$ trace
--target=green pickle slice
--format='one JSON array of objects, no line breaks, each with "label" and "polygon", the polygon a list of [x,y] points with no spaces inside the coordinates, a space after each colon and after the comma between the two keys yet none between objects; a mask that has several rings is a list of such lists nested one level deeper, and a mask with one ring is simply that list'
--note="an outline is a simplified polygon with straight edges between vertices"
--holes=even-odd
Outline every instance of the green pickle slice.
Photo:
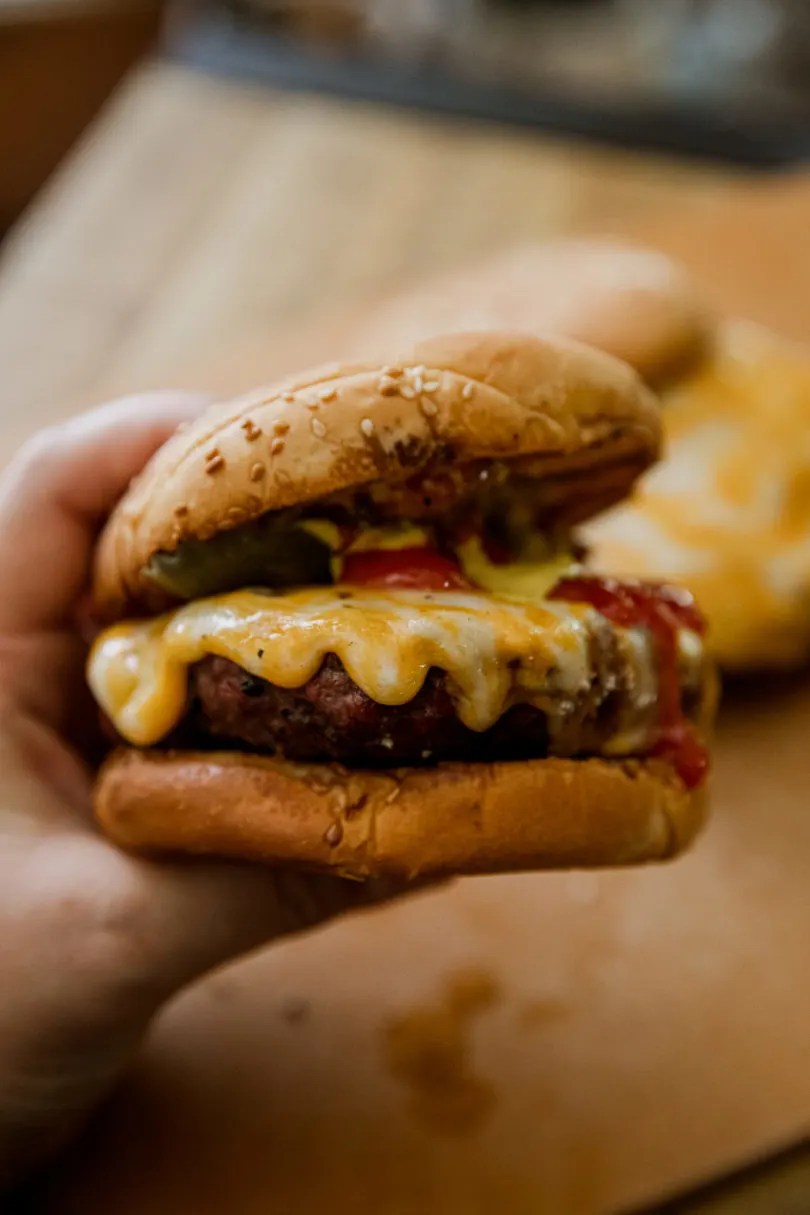
[{"label": "green pickle slice", "polygon": [[219,533],[207,540],[190,539],[182,542],[175,551],[154,553],[144,570],[144,576],[173,597],[189,600],[251,586],[278,588],[331,582],[330,549],[325,543],[290,519],[266,515],[253,522]]}]

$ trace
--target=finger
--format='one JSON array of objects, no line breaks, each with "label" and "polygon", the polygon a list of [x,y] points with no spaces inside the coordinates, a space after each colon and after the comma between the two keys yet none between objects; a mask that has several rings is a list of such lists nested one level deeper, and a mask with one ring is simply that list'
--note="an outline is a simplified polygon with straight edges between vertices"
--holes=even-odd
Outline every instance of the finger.
[{"label": "finger", "polygon": [[98,525],[157,448],[172,434],[179,424],[196,416],[209,402],[199,394],[155,393],[114,402],[44,431],[25,444],[0,478],[0,587],[0,632],[30,632],[62,623],[71,616],[88,578],[92,551]]},{"label": "finger", "polygon": [[286,936],[307,931],[353,909],[374,903],[363,884],[327,875],[218,862],[204,863],[189,861],[162,865],[160,875],[154,874],[153,897],[149,904],[154,920],[151,936],[160,956],[152,960],[154,976],[162,985],[162,999],[206,972],[254,948]]},{"label": "finger", "polygon": [[[118,992],[120,1002],[139,1017],[149,1016],[164,1001],[204,973],[265,943],[313,928],[347,912],[381,904],[417,888],[406,883],[364,883],[281,868],[189,858],[182,860],[146,860],[118,851],[100,837],[73,827],[67,836],[52,832],[43,838],[38,869],[44,903],[61,916],[68,896],[80,939],[75,947],[83,956],[81,970],[90,985]],[[46,924],[40,948],[47,954],[51,930]],[[54,948],[64,948],[64,934],[54,933]]]},{"label": "finger", "polygon": [[250,951],[283,938],[315,929],[349,913],[374,914],[376,909],[428,889],[425,883],[392,882],[378,883],[357,882],[329,875],[220,864],[206,867],[206,873],[188,874],[171,888],[187,918],[172,917],[168,925],[162,918],[165,908],[154,907],[163,924],[160,965],[152,972],[163,984],[157,993],[161,1002],[204,974]]},{"label": "finger", "polygon": [[153,867],[150,906],[153,921],[150,938],[158,946],[158,957],[151,958],[152,974],[157,981],[160,1002],[202,975],[254,949],[284,937],[314,929],[350,912],[366,913],[406,897],[440,888],[446,881],[383,879],[357,882],[336,876],[246,864],[176,862]]}]

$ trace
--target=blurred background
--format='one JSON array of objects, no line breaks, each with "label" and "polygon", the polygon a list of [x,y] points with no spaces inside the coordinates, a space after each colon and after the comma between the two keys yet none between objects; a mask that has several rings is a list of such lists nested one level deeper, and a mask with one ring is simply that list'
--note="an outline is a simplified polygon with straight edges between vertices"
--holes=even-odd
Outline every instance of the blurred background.
[{"label": "blurred background", "polygon": [[352,94],[515,122],[686,151],[770,163],[800,155],[807,144],[809,10],[801,0],[523,0],[323,0],[319,3],[278,3],[273,0],[222,0],[209,6],[201,28],[190,39],[190,50],[202,59],[271,80],[326,87]]},{"label": "blurred background", "polygon": [[[31,431],[114,394],[191,383],[223,394],[321,358],[386,298],[433,275],[517,245],[578,233],[625,236],[667,251],[687,268],[710,305],[810,342],[810,0],[0,0],[0,461]],[[810,823],[806,803],[810,688],[802,672],[731,689],[717,738],[714,820],[692,856],[657,872],[555,875],[474,882],[248,961],[181,1000],[157,1028],[140,1083],[96,1128],[85,1154],[55,1179],[37,1213],[265,1211],[267,1193],[280,1193],[283,1215],[339,1215],[362,1206],[383,1214],[609,1215],[724,1178],[668,1210],[780,1215],[810,1210],[810,912]],[[408,1102],[421,1085],[452,1102],[486,1091],[465,1138],[415,1125]],[[411,1016],[426,1045],[415,1057],[413,1094],[384,1065],[385,1027]],[[490,995],[473,1016],[454,1012],[453,985],[472,970]],[[303,999],[312,1016],[295,1024],[278,1011]]]},{"label": "blurred background", "polygon": [[0,149],[5,167],[0,192],[0,224],[7,226],[43,182],[125,71],[163,32],[176,55],[218,70],[287,86],[320,89],[610,139],[755,164],[789,163],[806,155],[810,138],[810,8],[804,0],[409,0],[58,0],[0,0]]}]

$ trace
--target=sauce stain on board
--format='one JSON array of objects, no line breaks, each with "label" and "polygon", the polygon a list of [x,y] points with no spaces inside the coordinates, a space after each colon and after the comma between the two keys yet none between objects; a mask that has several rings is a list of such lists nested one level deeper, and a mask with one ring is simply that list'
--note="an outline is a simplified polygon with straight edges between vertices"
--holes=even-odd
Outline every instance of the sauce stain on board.
[{"label": "sauce stain on board", "polygon": [[490,973],[477,969],[467,969],[450,976],[435,1003],[414,1009],[390,1021],[384,1031],[384,1049],[389,1070],[409,1089],[410,1107],[414,1117],[432,1128],[452,1134],[470,1133],[480,1128],[492,1112],[495,1101],[494,1086],[475,1072],[471,1056],[471,1034],[475,1021],[497,1003],[500,995],[498,985]]}]

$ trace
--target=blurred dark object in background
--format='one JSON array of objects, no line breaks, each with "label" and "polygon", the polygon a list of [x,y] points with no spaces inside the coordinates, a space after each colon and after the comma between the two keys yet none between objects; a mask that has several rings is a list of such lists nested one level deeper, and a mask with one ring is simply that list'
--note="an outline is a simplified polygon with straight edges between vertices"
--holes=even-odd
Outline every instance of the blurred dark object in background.
[{"label": "blurred dark object in background", "polygon": [[810,151],[810,0],[199,0],[186,2],[201,24],[185,38],[180,52],[206,66],[265,79],[280,86],[312,88],[605,138],[618,142],[707,155],[754,164],[779,164],[805,159]]},{"label": "blurred dark object in background", "polygon": [[0,235],[20,213],[89,122],[129,66],[143,53],[157,35],[161,0],[0,0]]}]

